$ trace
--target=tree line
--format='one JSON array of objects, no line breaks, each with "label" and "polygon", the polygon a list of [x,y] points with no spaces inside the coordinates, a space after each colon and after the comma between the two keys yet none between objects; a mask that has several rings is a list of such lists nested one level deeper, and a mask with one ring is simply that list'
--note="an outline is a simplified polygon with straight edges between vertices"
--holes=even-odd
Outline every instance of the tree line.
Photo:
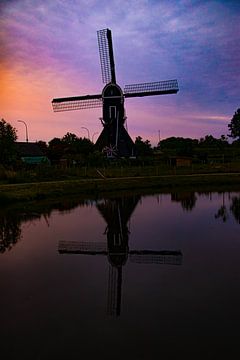
[{"label": "tree line", "polygon": [[[160,141],[156,147],[153,148],[149,140],[143,140],[142,136],[137,136],[135,140],[136,150],[138,157],[146,157],[150,158],[157,153],[164,153],[169,156],[196,156],[201,160],[206,160],[209,152],[214,153],[221,153],[228,149],[240,148],[240,107],[234,114],[228,126],[229,132],[228,136],[223,135],[218,139],[211,135],[207,135],[203,138],[197,139],[178,137],[170,137]],[[52,164],[57,163],[63,158],[67,161],[77,164],[82,164],[86,161],[94,166],[104,162],[104,156],[101,152],[96,151],[93,142],[86,138],[77,137],[77,135],[69,132],[61,138],[54,138],[47,143],[43,141],[36,142],[42,151],[50,160]],[[17,160],[17,156],[15,144],[17,137],[17,130],[3,119],[0,122],[0,163],[4,166],[14,165]],[[234,140],[230,143],[227,138],[231,138]]]}]

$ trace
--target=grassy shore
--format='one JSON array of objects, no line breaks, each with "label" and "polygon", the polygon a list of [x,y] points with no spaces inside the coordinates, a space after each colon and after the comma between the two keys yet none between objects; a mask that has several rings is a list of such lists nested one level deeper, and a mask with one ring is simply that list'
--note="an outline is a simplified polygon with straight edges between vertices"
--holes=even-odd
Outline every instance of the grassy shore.
[{"label": "grassy shore", "polygon": [[106,194],[133,191],[137,190],[146,193],[169,192],[184,189],[195,191],[240,191],[240,173],[212,173],[210,174],[169,175],[155,176],[121,177],[119,178],[92,179],[53,181],[15,184],[6,184],[0,185],[0,201],[1,205],[8,204],[14,202],[33,201],[47,199],[54,199],[66,196],[83,195],[87,198],[93,198],[97,196]]}]

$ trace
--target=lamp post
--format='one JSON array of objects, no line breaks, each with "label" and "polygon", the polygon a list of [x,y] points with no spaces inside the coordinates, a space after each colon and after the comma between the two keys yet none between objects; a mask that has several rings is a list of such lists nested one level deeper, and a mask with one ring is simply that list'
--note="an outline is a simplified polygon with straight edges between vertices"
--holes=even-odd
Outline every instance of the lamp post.
[{"label": "lamp post", "polygon": [[98,135],[98,132],[94,132],[92,136],[92,144],[93,142],[94,137],[97,133]]},{"label": "lamp post", "polygon": [[17,120],[18,122],[22,122],[25,126],[26,132],[26,142],[28,142],[28,134],[27,123],[26,125],[25,121],[21,120]]},{"label": "lamp post", "polygon": [[90,140],[90,136],[88,128],[84,127],[80,127],[83,129],[87,130],[88,136],[89,141]]}]

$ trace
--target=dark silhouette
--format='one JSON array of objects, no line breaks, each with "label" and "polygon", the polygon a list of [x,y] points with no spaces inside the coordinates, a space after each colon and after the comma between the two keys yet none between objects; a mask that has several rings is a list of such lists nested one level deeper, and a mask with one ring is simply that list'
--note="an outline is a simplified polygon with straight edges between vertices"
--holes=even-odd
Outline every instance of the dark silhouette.
[{"label": "dark silhouette", "polygon": [[225,194],[223,191],[222,198],[222,204],[215,215],[215,218],[218,219],[218,218],[222,219],[223,222],[226,222],[228,218],[228,213],[227,208],[225,204]]},{"label": "dark silhouette", "polygon": [[236,197],[236,196],[232,198],[232,203],[230,207],[230,209],[236,221],[240,224],[240,197]]},{"label": "dark silhouette", "polygon": [[[21,238],[21,226],[24,222],[33,220],[41,218],[41,213],[37,212],[29,212],[29,213],[18,211],[14,211],[14,209],[7,209],[9,210],[0,209],[0,253],[4,253],[7,250],[11,250],[17,243]],[[47,216],[46,212],[43,216]]]},{"label": "dark silhouette", "polygon": [[73,160],[80,164],[83,161],[91,154],[93,153],[93,143],[89,139],[85,138],[77,137],[75,134],[67,132],[62,138],[54,138],[49,141],[49,145],[47,149],[47,154],[52,163],[53,164],[57,164],[63,159],[68,160],[69,164]]},{"label": "dark silhouette", "polygon": [[48,204],[44,203],[36,203],[34,207],[30,206],[28,210],[27,206],[24,210],[12,207],[6,208],[0,206],[0,253],[11,250],[21,239],[21,227],[24,222],[34,221],[43,217],[49,226],[49,219],[51,215],[52,211],[57,209],[61,212],[66,212],[80,206],[87,206],[93,203],[89,200],[72,198],[61,198],[61,200]]},{"label": "dark silhouette", "polygon": [[102,94],[89,95],[73,97],[61,98],[53,99],[52,103],[54,111],[63,111],[94,108],[99,107],[103,107],[103,114],[101,120],[103,129],[95,145],[97,150],[102,151],[109,157],[130,157],[136,155],[136,150],[133,142],[124,126],[126,119],[124,104],[124,98],[148,96],[153,95],[175,94],[179,91],[177,80],[172,80],[149,83],[145,83],[126,85],[123,91],[116,82],[115,68],[113,52],[113,48],[111,32],[109,29],[104,29],[97,32],[103,83],[106,84],[102,91]]},{"label": "dark silhouette", "polygon": [[0,122],[0,164],[5,165],[10,165],[15,162],[16,158],[16,155],[15,142],[17,138],[16,129],[14,128],[8,123],[3,119],[1,119]]},{"label": "dark silhouette", "polygon": [[181,192],[179,193],[171,193],[171,200],[175,202],[180,202],[183,209],[184,210],[188,211],[192,211],[196,204],[197,196],[196,198],[195,192]]},{"label": "dark silhouette", "polygon": [[121,311],[122,281],[122,268],[126,263],[129,257],[131,262],[146,264],[161,264],[180,265],[182,262],[182,251],[162,250],[157,251],[153,250],[129,250],[129,235],[130,233],[128,223],[135,208],[140,199],[140,196],[130,196],[126,197],[103,200],[97,203],[97,208],[105,220],[107,224],[104,234],[106,234],[107,239],[107,243],[94,243],[63,241],[59,241],[59,253],[64,254],[104,255],[108,257],[109,264],[108,293],[108,312],[110,315],[119,316]]},{"label": "dark silhouette", "polygon": [[15,214],[9,215],[11,214],[5,214],[1,212],[0,213],[0,253],[4,253],[7,250],[11,250],[12,247],[20,240],[21,236],[21,222],[18,217],[15,216]]},{"label": "dark silhouette", "polygon": [[137,136],[135,140],[135,144],[136,152],[138,156],[151,156],[153,153],[153,149],[151,148],[151,144],[149,140],[145,140],[144,142],[141,136]]},{"label": "dark silhouette", "polygon": [[235,113],[232,118],[230,124],[228,124],[228,129],[229,127],[230,132],[229,136],[233,138],[238,138],[239,141],[240,139],[240,107]]}]

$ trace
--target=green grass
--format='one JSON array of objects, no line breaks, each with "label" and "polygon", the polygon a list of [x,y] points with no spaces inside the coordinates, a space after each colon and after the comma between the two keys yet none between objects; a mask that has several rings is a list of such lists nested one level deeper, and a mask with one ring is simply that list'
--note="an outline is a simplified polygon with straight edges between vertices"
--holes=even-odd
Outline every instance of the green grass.
[{"label": "green grass", "polygon": [[0,185],[0,204],[3,205],[13,202],[32,201],[50,199],[57,199],[66,196],[83,195],[87,198],[95,198],[103,194],[131,191],[151,192],[152,193],[171,191],[178,189],[190,189],[195,191],[202,190],[225,190],[227,191],[240,190],[240,173],[211,173],[207,174],[188,174],[152,176],[143,176],[123,177],[99,179],[87,179],[69,180],[53,181],[37,182],[17,184],[4,184]]},{"label": "green grass", "polygon": [[131,177],[148,176],[173,175],[208,173],[237,172],[240,172],[240,163],[229,163],[223,164],[219,163],[207,164],[194,164],[190,167],[174,168],[165,163],[154,164],[150,165],[143,164],[139,165],[122,165],[114,162],[111,166],[101,167],[75,167],[62,169],[54,166],[50,167],[38,167],[34,169],[22,170],[15,171],[11,170],[0,169],[0,184],[13,184],[35,182],[53,181],[62,180],[96,179],[108,178],[112,178],[116,177],[120,178]]}]

